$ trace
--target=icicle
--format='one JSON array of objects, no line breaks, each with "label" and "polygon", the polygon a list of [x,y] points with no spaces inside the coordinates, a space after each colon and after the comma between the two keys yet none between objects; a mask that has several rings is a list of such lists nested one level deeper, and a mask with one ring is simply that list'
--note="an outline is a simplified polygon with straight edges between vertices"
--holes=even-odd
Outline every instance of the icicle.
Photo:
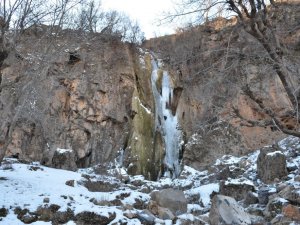
[{"label": "icicle", "polygon": [[171,87],[169,75],[167,71],[163,71],[162,76],[161,93],[160,95],[160,90],[157,90],[156,83],[159,77],[158,73],[161,65],[159,63],[159,66],[152,55],[152,75],[151,79],[152,83],[152,89],[155,101],[156,106],[155,121],[155,129],[161,133],[165,144],[165,153],[166,153],[164,161],[165,171],[164,175],[173,178],[178,177],[181,171],[180,165],[180,161],[179,157],[181,152],[182,146],[182,134],[178,127],[178,123],[177,116],[172,115],[171,107],[173,95],[173,88]]}]

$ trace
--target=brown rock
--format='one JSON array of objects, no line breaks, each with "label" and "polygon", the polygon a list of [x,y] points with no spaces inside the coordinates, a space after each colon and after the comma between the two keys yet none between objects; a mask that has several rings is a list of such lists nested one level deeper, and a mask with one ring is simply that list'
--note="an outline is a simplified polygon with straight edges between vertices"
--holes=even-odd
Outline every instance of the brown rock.
[{"label": "brown rock", "polygon": [[261,150],[257,160],[257,172],[258,176],[262,181],[266,183],[273,183],[275,178],[280,178],[278,179],[285,177],[287,174],[286,162],[286,158],[284,154],[279,151],[276,151],[276,149],[269,147],[261,149]]},{"label": "brown rock", "polygon": [[282,210],[283,215],[293,220],[295,220],[300,222],[300,208],[296,206],[290,204],[288,205],[283,207]]},{"label": "brown rock", "polygon": [[187,212],[187,201],[183,192],[182,191],[169,188],[170,189],[164,189],[160,191],[155,191],[150,194],[151,198],[151,200],[157,202],[157,204],[161,207],[170,209],[174,215],[179,215]]},{"label": "brown rock", "polygon": [[238,204],[233,198],[221,195],[215,195],[213,199],[212,198],[212,203],[211,208],[209,214],[209,218],[210,224],[216,225],[219,224],[229,224],[227,225],[236,224],[244,224],[244,225],[248,224],[252,224],[250,215],[245,211],[243,207]]},{"label": "brown rock", "polygon": [[77,225],[83,225],[87,224],[92,225],[104,225],[108,224],[116,218],[116,214],[110,214],[110,212],[108,217],[107,217],[100,215],[97,214],[93,212],[89,212],[85,211],[80,213],[75,216],[76,222]]},{"label": "brown rock", "polygon": [[76,158],[75,154],[73,150],[65,149],[57,149],[54,154],[52,160],[52,166],[59,169],[63,169],[68,170],[75,171],[77,168],[76,162]]},{"label": "brown rock", "polygon": [[75,183],[75,180],[68,180],[68,182],[67,180],[65,184],[69,186],[74,187]]},{"label": "brown rock", "polygon": [[291,202],[293,202],[297,204],[300,204],[300,196],[299,189],[297,189],[292,186],[287,186],[287,187],[283,189],[283,190],[278,193],[279,196]]},{"label": "brown rock", "polygon": [[255,190],[253,185],[251,185],[247,183],[243,183],[242,181],[237,183],[233,182],[230,182],[230,180],[226,181],[224,181],[220,182],[220,194],[232,197],[238,201],[245,199],[248,193],[248,192],[252,192]]}]

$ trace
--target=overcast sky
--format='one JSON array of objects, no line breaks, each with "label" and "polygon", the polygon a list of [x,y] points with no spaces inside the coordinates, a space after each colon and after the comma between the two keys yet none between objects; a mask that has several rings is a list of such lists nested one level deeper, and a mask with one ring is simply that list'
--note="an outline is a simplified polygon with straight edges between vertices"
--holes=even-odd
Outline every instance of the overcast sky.
[{"label": "overcast sky", "polygon": [[128,15],[133,19],[138,21],[140,25],[143,32],[144,32],[147,39],[152,37],[159,36],[166,34],[169,34],[174,32],[175,25],[170,25],[170,24],[159,26],[157,25],[157,21],[162,15],[163,11],[170,11],[174,7],[173,4],[174,0],[102,0],[102,6],[106,9],[111,9],[119,11],[124,12]]}]

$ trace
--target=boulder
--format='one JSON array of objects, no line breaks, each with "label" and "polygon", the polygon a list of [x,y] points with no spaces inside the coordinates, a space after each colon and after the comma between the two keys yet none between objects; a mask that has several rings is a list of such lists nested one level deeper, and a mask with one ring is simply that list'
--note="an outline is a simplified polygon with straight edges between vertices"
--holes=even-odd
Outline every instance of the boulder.
[{"label": "boulder", "polygon": [[279,196],[291,202],[296,204],[300,204],[300,194],[299,189],[294,188],[296,187],[290,186],[288,186],[279,192]]},{"label": "boulder", "polygon": [[77,168],[75,161],[76,163],[76,157],[74,151],[69,149],[62,149],[58,148],[54,153],[52,160],[52,164],[51,165],[55,168],[68,170],[75,171]]},{"label": "boulder", "polygon": [[209,221],[211,225],[226,224],[230,225],[235,224],[242,224],[244,225],[251,224],[251,218],[249,214],[244,210],[244,208],[237,203],[236,200],[230,197],[222,195],[215,195],[213,199],[212,200],[212,204],[209,215]]},{"label": "boulder", "polygon": [[65,184],[69,186],[74,187],[75,183],[75,180],[68,180],[68,182],[67,180]]},{"label": "boulder", "polygon": [[235,199],[239,201],[245,199],[248,193],[249,192],[253,192],[254,190],[254,186],[251,181],[245,180],[247,181],[240,180],[242,181],[236,180],[230,180],[226,181],[221,181],[220,184],[220,194],[227,196],[233,197]]},{"label": "boulder", "polygon": [[288,201],[282,198],[276,197],[275,198],[269,201],[264,211],[264,216],[269,219],[271,219],[275,217],[279,214],[281,213],[283,207],[288,204]]},{"label": "boulder", "polygon": [[249,191],[246,195],[244,202],[244,204],[248,206],[249,205],[253,204],[257,204],[259,200],[258,201],[258,197],[257,194],[252,192],[253,191]]},{"label": "boulder", "polygon": [[113,214],[109,213],[108,217],[101,215],[99,215],[93,212],[92,212],[85,211],[80,213],[75,216],[76,224],[79,225],[87,225],[85,224],[94,225],[104,225],[108,224],[116,218],[116,214],[115,213]]},{"label": "boulder", "polygon": [[259,178],[265,183],[273,183],[275,178],[281,179],[287,175],[286,156],[280,151],[274,151],[274,149],[270,147],[266,147],[261,150],[257,160],[257,173]]},{"label": "boulder", "polygon": [[300,222],[300,208],[296,206],[289,204],[285,206],[282,209],[282,214],[286,217],[293,220]]},{"label": "boulder", "polygon": [[268,203],[270,194],[269,192],[269,188],[267,187],[260,187],[258,191],[258,200],[260,204],[266,205]]},{"label": "boulder", "polygon": [[147,210],[144,210],[140,212],[137,214],[137,218],[141,221],[142,224],[149,225],[154,225],[155,223],[156,218],[150,211],[146,209]]},{"label": "boulder", "polygon": [[89,176],[85,176],[83,177],[86,178],[81,180],[77,183],[84,186],[91,192],[110,192],[115,190],[115,189],[121,184],[113,181],[99,180],[98,180],[95,178]]},{"label": "boulder", "polygon": [[8,210],[6,208],[2,207],[1,209],[0,207],[0,217],[6,217],[8,213]]},{"label": "boulder", "polygon": [[187,200],[184,195],[183,191],[170,188],[166,189],[164,189],[160,191],[155,191],[150,194],[151,196],[151,200],[157,202],[157,204],[161,207],[170,209],[174,215],[179,215],[187,212]]},{"label": "boulder", "polygon": [[68,222],[69,221],[74,219],[74,212],[69,208],[68,207],[67,211],[57,211],[53,216],[52,220],[52,224],[56,225],[57,224],[64,224]]},{"label": "boulder", "polygon": [[150,201],[149,205],[148,203],[148,208],[151,213],[153,213],[156,217],[157,215],[160,219],[167,220],[173,220],[175,217],[171,210],[170,209],[158,206],[157,202],[153,201]]}]

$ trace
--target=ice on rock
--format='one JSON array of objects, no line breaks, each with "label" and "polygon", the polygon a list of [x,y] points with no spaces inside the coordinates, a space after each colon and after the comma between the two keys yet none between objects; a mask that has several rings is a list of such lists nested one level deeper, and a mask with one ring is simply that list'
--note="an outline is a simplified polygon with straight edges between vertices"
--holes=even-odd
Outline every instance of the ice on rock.
[{"label": "ice on rock", "polygon": [[159,70],[163,70],[161,68],[162,64],[159,59],[157,63],[153,56],[152,59],[152,74],[151,78],[153,95],[154,95],[156,109],[155,116],[155,129],[161,133],[165,144],[165,153],[166,153],[164,161],[166,174],[165,175],[169,177],[174,178],[179,176],[181,170],[180,165],[180,153],[183,145],[182,138],[182,132],[178,129],[178,125],[177,114],[173,115],[170,106],[172,103],[173,93],[173,89],[171,86],[170,79],[169,75],[167,71],[163,71],[162,75],[161,84],[161,90],[157,89],[156,83],[159,77]]}]

